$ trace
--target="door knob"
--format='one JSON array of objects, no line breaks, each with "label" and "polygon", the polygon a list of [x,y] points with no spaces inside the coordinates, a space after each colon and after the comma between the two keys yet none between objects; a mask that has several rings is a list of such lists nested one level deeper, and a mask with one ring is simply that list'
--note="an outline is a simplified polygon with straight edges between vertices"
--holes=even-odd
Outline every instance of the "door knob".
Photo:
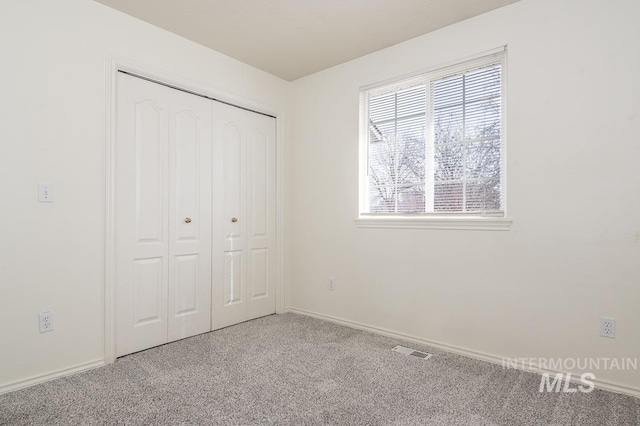
[{"label": "door knob", "polygon": [[188,217],[187,216],[184,220],[185,223],[191,223],[192,219]]},{"label": "door knob", "polygon": [[231,218],[231,222],[234,223],[238,222],[238,219],[236,217],[232,217],[234,218]]}]

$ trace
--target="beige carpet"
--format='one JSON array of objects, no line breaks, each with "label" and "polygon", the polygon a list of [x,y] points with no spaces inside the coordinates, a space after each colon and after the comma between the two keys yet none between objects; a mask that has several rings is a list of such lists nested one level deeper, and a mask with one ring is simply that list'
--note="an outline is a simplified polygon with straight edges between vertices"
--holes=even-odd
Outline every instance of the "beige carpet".
[{"label": "beige carpet", "polygon": [[263,318],[127,356],[106,367],[0,396],[0,425],[122,424],[141,425],[188,424],[379,425],[640,425],[640,399],[602,391],[587,393],[538,393],[540,376],[517,371],[424,347],[417,348],[435,354],[428,361],[390,351],[400,341],[293,314],[286,314]]}]

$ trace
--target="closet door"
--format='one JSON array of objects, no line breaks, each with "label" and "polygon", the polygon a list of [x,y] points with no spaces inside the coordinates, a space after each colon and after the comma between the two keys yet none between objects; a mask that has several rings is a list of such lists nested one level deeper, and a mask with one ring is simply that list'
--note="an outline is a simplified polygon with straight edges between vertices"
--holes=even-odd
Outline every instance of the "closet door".
[{"label": "closet door", "polygon": [[116,335],[118,356],[134,352],[167,342],[167,303],[169,268],[168,191],[168,117],[169,105],[168,94],[165,87],[120,74],[118,78],[117,123],[115,158],[116,296]]},{"label": "closet door", "polygon": [[254,318],[275,313],[275,215],[276,211],[275,140],[275,119],[223,104],[213,102],[214,153],[214,214],[213,221],[214,237],[213,254],[214,262],[212,320],[212,329],[217,329]]},{"label": "closet door", "polygon": [[116,336],[118,356],[134,352],[210,330],[211,272],[211,104],[209,100],[181,92],[131,76],[118,74],[117,126],[115,156],[116,294]]},{"label": "closet door", "polygon": [[247,241],[247,279],[248,287],[247,320],[275,313],[275,264],[276,200],[276,119],[255,113],[247,112],[247,168],[245,189],[247,196]]},{"label": "closet door", "polygon": [[172,89],[167,89],[169,93],[169,171],[170,180],[169,233],[168,342],[210,331],[211,295],[211,222],[212,161],[211,100]]}]

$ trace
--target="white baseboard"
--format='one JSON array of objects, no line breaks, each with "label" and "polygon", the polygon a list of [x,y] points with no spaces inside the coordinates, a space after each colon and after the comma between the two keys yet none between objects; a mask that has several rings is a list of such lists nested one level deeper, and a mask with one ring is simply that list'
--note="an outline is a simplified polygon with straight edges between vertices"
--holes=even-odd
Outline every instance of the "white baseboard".
[{"label": "white baseboard", "polygon": [[53,372],[43,374],[5,384],[0,386],[0,394],[2,394],[14,391],[42,383],[63,377],[94,369],[105,365],[104,359],[100,359],[86,363]]},{"label": "white baseboard", "polygon": [[[431,347],[439,349],[444,351],[495,364],[503,365],[503,357],[476,351],[469,349],[429,340],[397,332],[390,330],[332,316],[318,313],[294,307],[287,307],[284,311],[313,317],[357,329]],[[594,381],[596,388],[640,398],[640,389],[631,387],[617,383],[595,379]],[[529,366],[524,364],[518,363],[518,369],[524,371],[540,374],[548,373],[553,375],[566,372],[557,371],[539,368],[533,364]],[[579,377],[571,380],[579,384]]]}]

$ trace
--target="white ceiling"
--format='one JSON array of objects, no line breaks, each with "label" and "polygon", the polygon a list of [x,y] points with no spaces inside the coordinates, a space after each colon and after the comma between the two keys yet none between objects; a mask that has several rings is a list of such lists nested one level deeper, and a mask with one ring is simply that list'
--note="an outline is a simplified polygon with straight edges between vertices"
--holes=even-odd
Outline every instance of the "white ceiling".
[{"label": "white ceiling", "polygon": [[95,0],[220,52],[277,76],[290,81],[489,11],[513,3],[519,0]]}]

